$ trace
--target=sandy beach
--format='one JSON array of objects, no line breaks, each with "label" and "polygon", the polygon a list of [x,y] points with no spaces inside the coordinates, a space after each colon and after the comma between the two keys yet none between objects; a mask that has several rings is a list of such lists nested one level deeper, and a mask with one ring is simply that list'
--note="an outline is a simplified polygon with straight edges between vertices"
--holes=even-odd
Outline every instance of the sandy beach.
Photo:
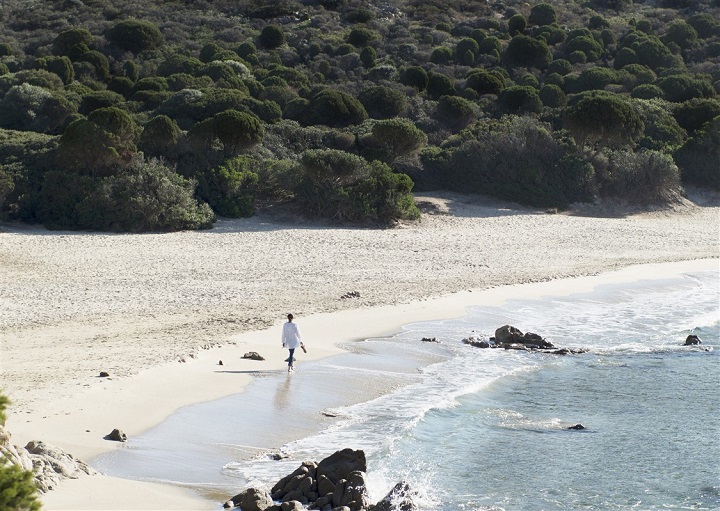
[{"label": "sandy beach", "polygon": [[[669,208],[648,212],[589,205],[561,213],[550,213],[478,197],[445,194],[416,197],[425,214],[420,222],[389,229],[352,229],[294,222],[266,213],[250,219],[222,220],[210,231],[133,235],[60,232],[19,225],[0,225],[0,388],[12,401],[7,424],[15,444],[23,446],[30,440],[43,440],[85,460],[120,445],[102,438],[116,427],[133,436],[152,427],[184,405],[215,399],[241,391],[257,372],[282,370],[287,352],[280,347],[280,327],[287,312],[294,312],[310,348],[307,358],[316,360],[339,352],[341,342],[392,333],[410,322],[459,316],[467,306],[497,303],[514,296],[537,297],[586,289],[608,280],[629,281],[695,269],[718,268],[720,253],[720,203],[717,194],[690,193],[688,198]],[[46,509],[216,509],[218,505],[176,487],[87,475],[67,482],[42,497]],[[241,359],[250,350],[266,357],[263,362]],[[86,496],[103,494],[102,505]]]}]

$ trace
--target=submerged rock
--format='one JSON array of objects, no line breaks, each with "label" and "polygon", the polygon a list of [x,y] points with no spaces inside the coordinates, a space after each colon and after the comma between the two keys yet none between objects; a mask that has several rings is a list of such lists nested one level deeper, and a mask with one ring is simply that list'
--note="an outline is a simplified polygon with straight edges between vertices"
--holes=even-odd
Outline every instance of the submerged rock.
[{"label": "submerged rock", "polygon": [[701,339],[696,335],[692,334],[688,335],[686,339],[684,344],[685,346],[692,345],[698,345],[702,343]]}]

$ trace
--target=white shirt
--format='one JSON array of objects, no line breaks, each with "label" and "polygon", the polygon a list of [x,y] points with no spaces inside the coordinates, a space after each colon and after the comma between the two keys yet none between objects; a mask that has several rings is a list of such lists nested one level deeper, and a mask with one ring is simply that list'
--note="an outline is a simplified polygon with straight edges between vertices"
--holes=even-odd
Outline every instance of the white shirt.
[{"label": "white shirt", "polygon": [[282,342],[285,347],[289,349],[295,349],[299,347],[301,342],[301,338],[299,330],[296,324],[289,321],[283,324],[282,338]]}]

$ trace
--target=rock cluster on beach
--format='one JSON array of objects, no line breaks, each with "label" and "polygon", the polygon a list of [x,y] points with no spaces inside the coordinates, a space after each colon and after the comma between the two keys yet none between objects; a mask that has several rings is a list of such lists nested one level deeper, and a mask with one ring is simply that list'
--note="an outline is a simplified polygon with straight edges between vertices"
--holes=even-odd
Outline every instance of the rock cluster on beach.
[{"label": "rock cluster on beach", "polygon": [[92,475],[98,473],[82,461],[60,449],[40,441],[31,441],[24,448],[10,444],[11,434],[0,424],[0,456],[4,456],[12,463],[19,465],[22,469],[35,473],[35,483],[40,493],[44,493],[57,487],[63,479],[76,479],[83,474]]},{"label": "rock cluster on beach", "polygon": [[473,336],[462,340],[463,343],[480,348],[500,348],[508,350],[535,351],[541,350],[547,353],[562,355],[582,353],[588,351],[583,349],[559,348],[537,334],[529,332],[524,333],[514,326],[505,325],[495,330],[495,336],[487,339]]},{"label": "rock cluster on beach", "polygon": [[335,453],[319,462],[303,462],[297,469],[280,480],[269,490],[258,488],[248,488],[225,503],[226,508],[239,508],[243,511],[298,511],[305,508],[327,511],[388,511],[393,508],[402,511],[413,511],[417,508],[412,500],[409,486],[404,482],[399,482],[386,497],[376,504],[370,504],[365,481],[366,464],[365,453],[361,450],[344,449]]}]

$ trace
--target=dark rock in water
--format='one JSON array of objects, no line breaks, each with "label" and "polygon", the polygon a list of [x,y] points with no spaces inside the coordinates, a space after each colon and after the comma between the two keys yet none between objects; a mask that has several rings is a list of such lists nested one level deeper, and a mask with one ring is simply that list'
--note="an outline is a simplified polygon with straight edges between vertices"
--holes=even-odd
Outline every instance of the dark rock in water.
[{"label": "dark rock in water", "polygon": [[264,511],[274,504],[270,495],[267,491],[255,488],[248,488],[248,489],[235,496],[229,501],[226,503],[226,507],[239,507],[244,511]]},{"label": "dark rock in water", "polygon": [[127,441],[127,435],[123,432],[120,430],[116,428],[109,434],[104,437],[107,440],[125,442]]},{"label": "dark rock in water", "polygon": [[222,360],[219,360],[218,365],[222,366],[223,365],[224,365]]},{"label": "dark rock in water", "polygon": [[537,334],[528,332],[523,334],[520,330],[515,327],[509,325],[505,325],[495,330],[495,339],[497,343],[501,345],[514,344],[521,344],[529,348],[540,349],[552,349],[556,347],[554,345]]},{"label": "dark rock in water", "polygon": [[99,373],[99,377],[108,377],[110,376],[108,372],[102,371]]},{"label": "dark rock in water", "polygon": [[430,338],[425,337],[421,339],[421,342],[429,342],[438,343],[440,342],[436,337]]},{"label": "dark rock in water", "polygon": [[412,492],[408,482],[402,481],[395,485],[387,495],[383,499],[373,506],[371,506],[370,511],[416,511],[418,508],[412,498]]},{"label": "dark rock in water", "polygon": [[245,359],[249,359],[261,361],[266,360],[261,355],[256,352],[252,351],[252,352],[245,353],[242,358]]},{"label": "dark rock in water", "polygon": [[470,337],[462,340],[462,343],[470,345],[474,347],[483,348],[489,348],[491,345],[489,341],[475,337]]},{"label": "dark rock in water", "polygon": [[547,353],[560,355],[577,354],[585,353],[589,350],[585,349],[584,349],[562,348],[557,350],[549,352]]},{"label": "dark rock in water", "polygon": [[686,338],[684,345],[686,346],[691,345],[698,345],[702,343],[701,339],[696,335],[692,334]]},{"label": "dark rock in water", "polygon": [[578,423],[577,425],[571,426],[566,429],[570,430],[582,430],[586,429],[582,424]]},{"label": "dark rock in water", "polygon": [[325,475],[334,485],[340,480],[349,478],[350,473],[357,471],[365,472],[367,468],[366,460],[364,451],[346,448],[331,455],[320,462],[317,466],[317,476]]}]

